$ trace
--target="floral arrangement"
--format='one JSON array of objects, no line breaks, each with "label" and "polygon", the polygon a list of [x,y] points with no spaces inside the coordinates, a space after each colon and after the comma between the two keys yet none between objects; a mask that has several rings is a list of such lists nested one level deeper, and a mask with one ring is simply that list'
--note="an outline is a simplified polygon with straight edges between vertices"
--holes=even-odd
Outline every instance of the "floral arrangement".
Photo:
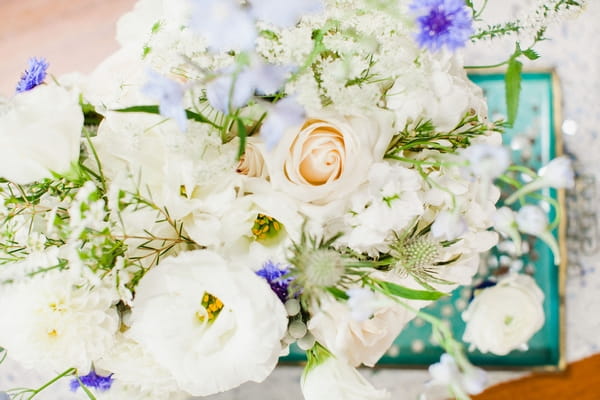
[{"label": "floral arrangement", "polygon": [[[582,9],[584,1],[556,0],[541,3],[529,17],[490,27],[480,18],[485,5],[461,0],[169,0],[142,0],[119,21],[117,37],[122,47],[87,77],[72,75],[48,79],[49,62],[34,58],[18,84],[16,94],[0,105],[0,216],[0,328],[1,352],[26,366],[57,375],[39,388],[7,391],[10,399],[32,399],[51,384],[67,377],[74,392],[91,399],[172,399],[210,395],[268,377],[293,342],[306,353],[308,360],[301,383],[305,399],[388,399],[388,392],[374,388],[357,371],[357,366],[374,366],[409,321],[419,315],[433,326],[434,334],[446,353],[430,370],[433,380],[461,400],[485,388],[485,372],[470,364],[462,345],[440,319],[421,312],[422,308],[473,280],[482,254],[497,244],[498,233],[511,239],[520,253],[522,234],[538,236],[552,248],[558,264],[560,256],[552,231],[557,226],[539,206],[518,202],[545,187],[566,188],[574,182],[568,158],[556,158],[526,182],[501,143],[501,131],[517,117],[521,60],[538,58],[533,48],[557,16]],[[523,346],[544,323],[543,294],[531,277],[514,271],[478,291],[463,316],[468,325],[463,340],[478,350],[502,355]],[[482,91],[469,80],[459,50],[469,42],[516,35],[516,51],[499,65],[507,65],[507,121],[489,121]],[[498,210],[498,180],[516,189]]]}]

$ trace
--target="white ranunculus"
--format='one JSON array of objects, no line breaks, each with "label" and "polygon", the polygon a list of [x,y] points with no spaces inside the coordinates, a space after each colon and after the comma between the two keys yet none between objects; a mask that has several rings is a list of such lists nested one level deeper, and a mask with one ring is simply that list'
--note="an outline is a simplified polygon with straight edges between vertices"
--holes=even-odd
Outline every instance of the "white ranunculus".
[{"label": "white ranunculus", "polygon": [[231,266],[216,253],[203,250],[184,253],[176,257],[166,258],[156,267],[146,274],[138,285],[132,309],[131,326],[126,335],[140,343],[156,362],[172,374],[181,389],[193,395],[204,396],[228,390],[248,381],[260,382],[268,376],[276,365],[281,348],[280,342],[287,328],[287,315],[283,305],[267,283],[247,268]]},{"label": "white ranunculus", "polygon": [[382,303],[374,312],[371,318],[359,322],[353,314],[353,310],[348,304],[337,301],[332,297],[328,295],[319,298],[319,304],[311,308],[312,316],[308,323],[309,330],[317,340],[331,351],[335,356],[353,366],[359,366],[361,363],[368,366],[374,366],[387,350],[403,328],[416,314],[380,295],[379,299]]},{"label": "white ranunculus", "polygon": [[48,369],[59,373],[74,366],[82,376],[91,368],[92,362],[98,358],[113,345],[115,335],[119,327],[119,317],[113,305],[118,301],[116,291],[101,287],[91,287],[76,280],[67,272],[52,272],[9,286],[3,287],[0,304],[0,342],[9,352],[12,358],[27,367],[41,370]]},{"label": "white ranunculus", "polygon": [[544,295],[532,278],[526,275],[519,275],[515,274],[502,279],[497,285],[484,289],[478,293],[463,315],[466,325],[463,340],[484,353],[489,352],[498,355],[505,355],[515,349],[524,348],[531,337],[543,326],[545,318],[543,306]]},{"label": "white ranunculus", "polygon": [[81,131],[83,126],[83,114],[75,96],[63,88],[52,85],[41,85],[29,91],[17,94],[11,100],[0,112],[0,177],[22,184],[26,184],[52,176],[51,172],[62,173],[68,172],[72,163],[79,159]]},{"label": "white ranunculus", "polygon": [[301,387],[305,400],[385,400],[391,398],[390,393],[385,390],[379,390],[375,388],[354,368],[342,361],[331,356],[306,372],[301,381]]},{"label": "white ranunculus", "polygon": [[344,199],[366,180],[369,169],[373,163],[381,161],[393,133],[391,113],[381,111],[370,116],[345,116],[327,112],[317,115],[311,115],[302,126],[292,128],[285,133],[271,154],[267,153],[265,157],[273,186],[299,200],[307,203],[326,204],[339,199]]}]

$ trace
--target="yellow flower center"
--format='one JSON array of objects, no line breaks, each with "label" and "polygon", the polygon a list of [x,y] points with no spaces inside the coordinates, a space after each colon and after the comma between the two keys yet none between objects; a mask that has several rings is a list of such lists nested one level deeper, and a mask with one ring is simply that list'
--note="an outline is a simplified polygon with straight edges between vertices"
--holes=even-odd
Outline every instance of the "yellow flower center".
[{"label": "yellow flower center", "polygon": [[207,292],[205,292],[202,298],[201,305],[203,310],[196,312],[196,317],[200,322],[205,323],[205,322],[210,323],[214,322],[224,307],[224,305],[219,298]]},{"label": "yellow flower center", "polygon": [[277,234],[281,231],[282,227],[281,223],[272,217],[259,213],[256,218],[253,226],[251,230],[256,240],[266,240],[274,238]]}]

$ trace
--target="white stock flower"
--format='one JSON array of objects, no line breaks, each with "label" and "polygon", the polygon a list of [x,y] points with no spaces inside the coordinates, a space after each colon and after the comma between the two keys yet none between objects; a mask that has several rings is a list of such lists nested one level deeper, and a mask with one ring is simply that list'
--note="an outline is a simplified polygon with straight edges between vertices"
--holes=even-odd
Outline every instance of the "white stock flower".
[{"label": "white stock flower", "polygon": [[195,396],[203,396],[228,390],[248,381],[260,382],[268,376],[276,365],[281,348],[280,341],[286,332],[288,319],[284,306],[266,282],[257,276],[249,268],[231,266],[217,254],[209,251],[191,251],[175,257],[167,258],[145,275],[138,285],[132,309],[131,326],[126,335],[141,344],[157,363],[171,373],[181,389]]},{"label": "white stock flower", "polygon": [[456,212],[452,212],[444,210],[437,215],[435,220],[431,227],[432,236],[438,239],[447,240],[453,240],[464,234],[468,228],[467,224],[463,216]]},{"label": "white stock flower", "polygon": [[381,161],[392,134],[391,115],[385,112],[376,113],[369,118],[362,116],[346,117],[332,113],[323,112],[318,115],[310,115],[303,125],[287,130],[271,153],[267,153],[265,157],[273,186],[278,190],[282,191],[299,200],[307,203],[326,204],[334,200],[343,199],[351,193],[366,180],[369,168],[375,162]]},{"label": "white stock flower", "polygon": [[83,126],[83,114],[75,96],[59,86],[51,85],[41,85],[29,91],[15,95],[4,109],[0,109],[0,176],[20,184],[26,184],[52,176],[51,172],[62,173],[68,172],[72,163],[79,159],[81,131]]},{"label": "white stock flower", "polygon": [[90,287],[74,279],[69,272],[53,272],[37,276],[27,281],[4,287],[0,303],[0,326],[4,327],[0,332],[0,343],[9,351],[12,358],[29,368],[48,369],[58,372],[74,367],[83,375],[89,370],[93,362],[113,345],[115,335],[119,327],[119,317],[113,305],[117,300],[116,291],[101,287]]},{"label": "white stock flower", "polygon": [[526,184],[513,193],[505,200],[506,204],[510,204],[527,194],[537,190],[549,187],[556,189],[569,189],[573,188],[575,181],[574,172],[572,166],[571,160],[565,156],[561,156],[552,160],[538,171],[539,176],[532,181]]},{"label": "white stock flower", "polygon": [[359,322],[353,314],[353,310],[349,304],[340,302],[328,295],[320,297],[319,304],[311,308],[312,316],[308,323],[309,330],[317,340],[330,350],[335,356],[354,367],[362,364],[373,367],[379,359],[383,356],[408,321],[414,318],[415,314],[381,295],[377,295],[381,304],[375,309],[371,318]]},{"label": "white stock flower", "polygon": [[491,180],[502,174],[510,164],[510,153],[504,146],[485,143],[475,143],[463,150],[460,154],[469,161],[469,171],[475,176],[481,177],[487,180]]},{"label": "white stock flower", "polygon": [[557,240],[549,228],[548,214],[540,207],[535,205],[527,204],[519,209],[516,215],[516,224],[521,232],[538,237],[548,245],[554,256],[554,261],[557,266],[560,262],[560,249]]},{"label": "white stock flower", "polygon": [[440,362],[433,364],[429,367],[429,372],[433,379],[427,386],[440,385],[447,386],[458,399],[462,400],[470,398],[466,394],[479,394],[484,390],[487,384],[487,375],[483,370],[472,365],[465,360],[459,366],[456,361],[451,355],[445,353],[440,357]]},{"label": "white stock flower", "polygon": [[386,400],[391,398],[390,393],[385,390],[379,390],[375,388],[354,368],[343,361],[337,359],[333,356],[329,356],[326,360],[322,361],[317,365],[306,371],[301,381],[301,388],[305,400],[320,400],[324,399],[333,400]]},{"label": "white stock flower", "polygon": [[359,252],[366,252],[374,256],[388,250],[386,243],[392,234],[407,228],[410,223],[424,211],[423,203],[419,195],[422,182],[416,171],[397,165],[385,163],[374,163],[369,170],[367,185],[354,192],[350,199],[350,210],[345,214],[344,219],[348,232],[338,240],[338,243],[343,244]]},{"label": "white stock flower", "polygon": [[526,275],[515,274],[507,277],[498,282],[495,286],[483,289],[479,292],[464,313],[462,317],[466,324],[463,340],[475,348],[484,353],[490,352],[497,355],[506,355],[512,350],[525,348],[530,338],[543,326],[545,319],[543,305],[544,295],[537,285],[534,279]]}]

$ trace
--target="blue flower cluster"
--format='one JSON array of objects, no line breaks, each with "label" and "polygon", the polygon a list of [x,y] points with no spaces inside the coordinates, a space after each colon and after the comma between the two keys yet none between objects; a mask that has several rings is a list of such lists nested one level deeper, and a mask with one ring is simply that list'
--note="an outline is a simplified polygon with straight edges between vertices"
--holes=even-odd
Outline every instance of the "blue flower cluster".
[{"label": "blue flower cluster", "polygon": [[417,16],[417,22],[419,26],[419,32],[416,37],[417,41],[421,47],[427,48],[432,51],[439,51],[443,46],[451,50],[456,50],[457,48],[464,47],[473,31],[471,12],[465,4],[464,0],[414,0],[410,8]]},{"label": "blue flower cluster", "polygon": [[16,90],[17,93],[21,93],[32,89],[41,84],[45,79],[47,75],[47,70],[50,64],[43,58],[36,58],[34,57],[29,59],[28,67],[22,75],[20,80],[17,85]]},{"label": "blue flower cluster", "polygon": [[289,299],[288,287],[292,279],[283,277],[289,272],[289,267],[283,267],[279,264],[271,261],[267,261],[260,270],[256,272],[257,275],[265,279],[269,284],[271,288],[284,304]]},{"label": "blue flower cluster", "polygon": [[110,389],[112,385],[113,381],[112,374],[108,376],[104,376],[98,375],[93,369],[89,374],[84,376],[80,376],[79,379],[73,379],[70,383],[70,387],[71,391],[76,391],[82,384],[89,388],[95,389],[99,391],[106,391]]}]

